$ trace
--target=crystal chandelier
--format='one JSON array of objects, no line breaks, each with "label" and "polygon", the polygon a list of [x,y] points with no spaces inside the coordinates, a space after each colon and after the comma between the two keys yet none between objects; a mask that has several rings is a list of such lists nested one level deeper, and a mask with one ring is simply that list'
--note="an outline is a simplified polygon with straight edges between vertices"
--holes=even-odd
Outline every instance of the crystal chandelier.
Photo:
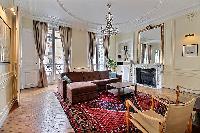
[{"label": "crystal chandelier", "polygon": [[118,28],[114,27],[113,26],[112,21],[113,23],[113,16],[110,10],[111,8],[111,4],[107,4],[108,8],[108,12],[106,16],[106,26],[104,27],[101,26],[101,32],[103,35],[110,36],[115,35],[119,32]]}]

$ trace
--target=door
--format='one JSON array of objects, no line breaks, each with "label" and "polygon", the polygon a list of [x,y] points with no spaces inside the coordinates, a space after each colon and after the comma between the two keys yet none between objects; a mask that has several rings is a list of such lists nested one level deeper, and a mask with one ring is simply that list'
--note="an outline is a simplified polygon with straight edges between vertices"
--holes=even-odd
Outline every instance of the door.
[{"label": "door", "polygon": [[55,28],[49,28],[48,31],[46,47],[44,59],[44,63],[47,76],[47,79],[49,84],[53,84],[56,83],[57,79],[59,76],[64,70],[64,54],[62,45],[60,35],[59,30]]}]

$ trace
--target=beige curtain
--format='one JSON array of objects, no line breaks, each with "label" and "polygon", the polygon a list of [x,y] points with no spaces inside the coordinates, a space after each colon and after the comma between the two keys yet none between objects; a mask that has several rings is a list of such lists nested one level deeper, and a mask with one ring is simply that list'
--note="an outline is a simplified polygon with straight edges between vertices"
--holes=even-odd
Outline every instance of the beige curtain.
[{"label": "beige curtain", "polygon": [[[105,51],[104,50],[104,55],[107,61],[108,59],[108,55],[110,42],[110,37],[108,36],[104,36],[103,40],[103,44]],[[106,64],[106,69],[108,69],[107,65]]]},{"label": "beige curtain", "polygon": [[103,43],[105,51],[104,56],[105,54],[106,59],[108,59],[108,54],[109,50],[108,52],[110,43],[110,37],[108,36],[104,36],[103,41]]},{"label": "beige curtain", "polygon": [[66,72],[69,72],[70,71],[70,67],[71,51],[71,43],[72,33],[72,29],[69,27],[59,26],[59,29],[61,38],[62,46],[64,51],[65,61],[65,68]]},{"label": "beige curtain", "polygon": [[45,53],[47,37],[48,27],[47,23],[43,22],[41,22],[33,20],[33,28],[34,36],[36,47],[36,48],[40,61],[39,78],[38,87],[46,87],[48,86],[47,77],[44,66],[43,62]]},{"label": "beige curtain", "polygon": [[94,65],[93,61],[95,50],[95,41],[96,37],[95,33],[89,32],[88,31],[89,41],[89,47],[88,51],[89,55],[88,53],[88,57],[90,64],[90,70],[94,71]]}]

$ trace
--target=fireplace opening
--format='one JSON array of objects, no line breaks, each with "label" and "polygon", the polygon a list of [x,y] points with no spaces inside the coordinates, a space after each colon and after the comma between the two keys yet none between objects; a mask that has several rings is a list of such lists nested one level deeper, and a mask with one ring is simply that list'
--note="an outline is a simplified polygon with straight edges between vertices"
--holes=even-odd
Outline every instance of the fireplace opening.
[{"label": "fireplace opening", "polygon": [[147,85],[149,86],[156,87],[156,69],[154,68],[148,69],[136,68],[136,82],[140,84]]}]

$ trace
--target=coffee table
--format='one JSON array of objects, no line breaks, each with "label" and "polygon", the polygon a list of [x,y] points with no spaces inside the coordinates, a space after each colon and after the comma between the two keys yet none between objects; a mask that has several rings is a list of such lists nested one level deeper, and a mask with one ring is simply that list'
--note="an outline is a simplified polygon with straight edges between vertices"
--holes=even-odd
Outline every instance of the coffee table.
[{"label": "coffee table", "polygon": [[[109,89],[110,90],[111,90],[115,89],[113,90],[117,89],[118,91],[118,96],[123,95],[126,93],[124,89],[127,88],[133,87],[134,86],[135,87],[135,91],[136,91],[136,87],[135,84],[134,84],[130,82],[118,82],[114,83],[111,83],[106,85],[106,91],[107,91],[109,90],[107,89],[111,87],[114,89]],[[132,88],[131,90],[130,88],[128,92],[132,92]]]}]

